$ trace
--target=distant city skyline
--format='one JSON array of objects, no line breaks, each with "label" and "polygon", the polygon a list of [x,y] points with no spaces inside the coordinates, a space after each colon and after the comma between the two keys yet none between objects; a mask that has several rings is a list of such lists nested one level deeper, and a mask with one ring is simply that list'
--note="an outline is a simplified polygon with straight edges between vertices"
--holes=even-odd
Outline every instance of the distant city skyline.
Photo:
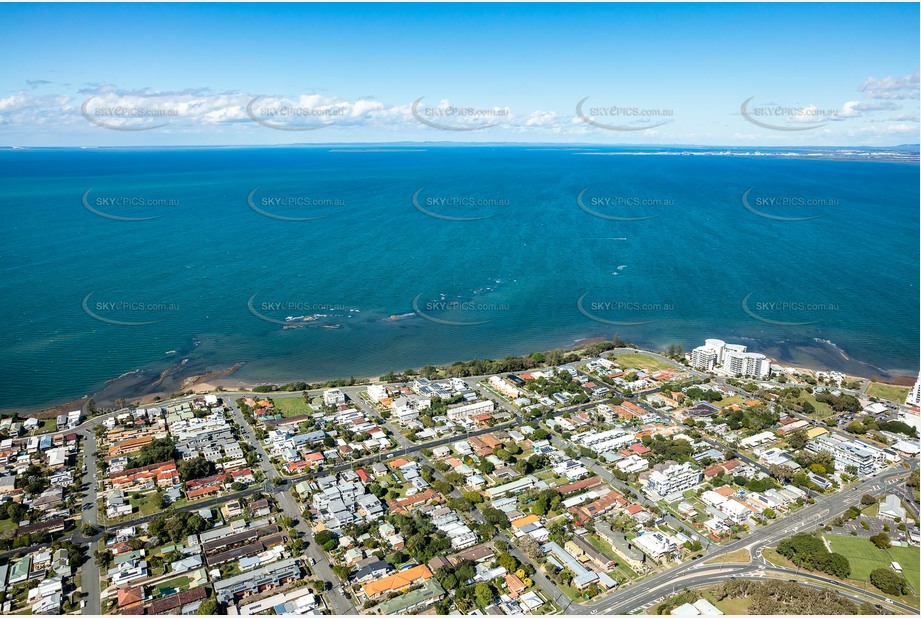
[{"label": "distant city skyline", "polygon": [[816,146],[884,147],[919,143],[919,6],[915,3],[859,4],[404,4],[64,5],[0,4],[0,49],[9,61],[0,80],[0,146],[182,146],[408,142],[569,143],[609,145]]}]

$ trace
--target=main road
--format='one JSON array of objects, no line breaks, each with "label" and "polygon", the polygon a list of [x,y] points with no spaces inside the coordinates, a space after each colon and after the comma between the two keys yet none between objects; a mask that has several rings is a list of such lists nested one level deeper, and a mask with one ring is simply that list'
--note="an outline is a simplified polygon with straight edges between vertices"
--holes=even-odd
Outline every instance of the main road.
[{"label": "main road", "polygon": [[[684,588],[692,588],[717,581],[733,574],[749,573],[767,570],[786,573],[786,577],[797,573],[774,567],[769,567],[761,554],[761,550],[797,533],[816,529],[823,522],[838,515],[853,504],[855,496],[867,492],[881,491],[892,487],[892,482],[908,472],[903,468],[894,468],[856,484],[852,489],[817,499],[815,504],[808,506],[777,521],[771,525],[754,531],[745,537],[722,546],[711,544],[707,559],[730,553],[742,549],[748,549],[754,557],[750,564],[724,567],[720,570],[721,576],[711,577],[712,565],[703,564],[704,559],[689,562],[631,584],[601,600],[591,603],[573,605],[566,613],[585,614],[590,613],[625,614]],[[815,576],[840,587],[846,587],[844,583]],[[867,596],[883,600],[882,596],[867,592]],[[904,609],[914,611],[907,605],[897,604]]]},{"label": "main road", "polygon": [[[571,603],[566,613],[626,613],[665,594],[665,589],[679,578],[688,574],[692,576],[683,586],[690,587],[703,580],[693,574],[704,565],[695,561],[647,578],[592,603],[586,604]],[[836,515],[850,506],[852,495],[848,491],[817,499],[817,504],[790,515],[770,526],[755,531],[744,538],[710,551],[708,557],[716,556],[745,547],[755,551],[757,562],[761,548],[784,538],[804,524],[816,525],[819,519]],[[75,432],[83,436],[86,446],[84,452],[87,470],[83,476],[88,488],[83,500],[82,522],[95,525],[97,520],[97,475],[95,463],[95,427],[119,412],[110,412],[87,420],[76,428],[54,433],[59,434]],[[298,521],[298,528],[308,543],[307,554],[316,561],[315,570],[318,576],[329,582],[337,581],[321,548],[317,547],[297,505],[284,489],[272,489],[286,514]],[[233,397],[252,393],[242,392],[217,392],[232,413],[236,422],[260,455],[260,465],[269,480],[280,477],[265,450],[233,401]],[[99,575],[90,543],[90,558],[82,567],[83,592],[87,593],[87,603],[83,610],[85,614],[99,614]],[[521,419],[517,411],[506,402],[478,384],[486,375],[465,378],[501,407],[517,416],[516,420],[467,433],[473,436],[520,425]],[[405,454],[457,441],[462,436],[452,436],[414,445],[391,425],[387,424]],[[354,613],[354,606],[335,588],[327,593],[331,605],[337,614]],[[192,510],[223,502],[233,497],[249,495],[262,489],[255,488],[185,506],[179,510]],[[851,490],[880,490],[880,480],[904,473],[900,469],[890,471],[861,483]],[[385,454],[375,456],[328,468],[326,472],[338,472],[383,459]],[[597,405],[597,401],[554,411],[553,416]],[[124,522],[109,529],[150,521],[155,515]],[[358,400],[357,391],[363,387],[344,387],[353,400]],[[266,396],[302,396],[302,393],[271,393]],[[308,474],[287,480],[291,484],[308,479]],[[170,402],[191,400],[194,396],[188,396]],[[71,537],[81,540],[83,535],[75,533]],[[747,568],[758,568],[755,562]]]}]

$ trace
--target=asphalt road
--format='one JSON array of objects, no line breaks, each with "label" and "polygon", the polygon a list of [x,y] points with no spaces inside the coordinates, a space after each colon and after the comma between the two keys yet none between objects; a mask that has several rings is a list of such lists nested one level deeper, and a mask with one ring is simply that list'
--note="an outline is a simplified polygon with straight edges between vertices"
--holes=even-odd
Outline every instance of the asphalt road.
[{"label": "asphalt road", "polygon": [[[789,576],[783,569],[765,566],[759,553],[761,549],[805,527],[813,527],[847,509],[853,501],[852,489],[829,496],[817,498],[816,504],[781,519],[769,527],[758,529],[744,538],[721,547],[712,545],[706,557],[698,561],[687,563],[623,588],[595,603],[568,605],[566,613],[627,613],[668,593],[668,587],[680,581],[682,587],[694,587],[723,579],[730,574],[730,567],[717,568],[716,576],[702,569],[705,559],[748,546],[756,557],[750,565],[733,566],[731,572],[748,573],[759,570]],[[260,464],[270,480],[279,476],[267,454],[232,401],[245,392],[219,392],[243,431],[262,457]],[[98,568],[90,555],[90,560],[82,566],[83,591],[89,594],[83,614],[99,614]],[[87,473],[84,480],[91,485],[83,501],[82,521],[94,524],[96,520],[96,482],[95,459],[86,446]],[[309,529],[303,531],[305,541],[309,541],[308,554],[317,561],[315,569],[319,576],[331,582],[337,581],[330,569],[324,574],[328,567],[325,552],[317,548]],[[412,444],[399,432],[390,428],[406,454],[456,441],[461,436],[452,436],[424,443]],[[55,433],[62,434],[75,431],[83,436],[85,443],[95,449],[95,440],[91,436],[95,427],[117,412],[112,412],[89,419],[75,429]],[[882,490],[885,486],[880,481],[905,472],[896,468],[859,484],[855,488],[858,493]],[[262,486],[185,506],[179,510],[193,510],[222,503],[230,499],[262,491]],[[306,528],[297,505],[285,491],[273,488],[284,511]],[[327,595],[336,614],[354,613],[354,607],[335,589]],[[326,473],[339,472],[389,457],[395,453],[387,453],[325,469]],[[520,418],[507,423],[470,432],[469,437],[520,425]],[[510,412],[518,414],[511,406],[484,389],[478,390]],[[152,520],[154,515],[124,522],[108,529],[115,529]],[[476,384],[487,376],[464,378],[469,384]],[[313,475],[303,475],[288,480],[292,485]],[[597,402],[567,408],[571,411],[594,406]],[[357,393],[362,387],[355,386],[343,390]],[[71,535],[75,540],[85,541],[78,532]],[[633,352],[633,349],[619,349],[614,352]],[[91,594],[91,581],[95,583],[96,592]],[[561,415],[566,409],[554,411],[554,416]],[[272,398],[289,394],[271,393]],[[176,401],[187,401],[193,397],[185,397]],[[837,586],[843,586],[838,581],[829,580]],[[299,392],[289,396],[302,396]],[[824,579],[810,575],[812,579]],[[913,610],[906,605],[902,609]],[[96,607],[91,607],[94,598]]]},{"label": "asphalt road", "polygon": [[[278,503],[289,517],[298,522],[296,527],[306,545],[305,552],[315,563],[311,567],[317,578],[335,584],[339,580],[334,574],[324,551],[318,545],[309,526],[304,520],[301,509],[294,500],[287,489],[280,489],[275,495]],[[231,411],[235,421],[248,442],[254,446],[260,459],[259,463],[269,483],[280,476],[271,461],[261,442],[256,437],[252,428],[246,421],[242,413],[235,403],[225,400],[225,404]],[[355,613],[355,609],[339,588],[335,587],[325,593],[331,610],[338,615]],[[294,484],[289,482],[288,488]]]},{"label": "asphalt road", "polygon": [[[902,467],[890,469],[875,477],[857,484],[855,488],[824,497],[816,498],[816,503],[784,517],[769,526],[757,529],[745,537],[721,546],[711,545],[711,551],[703,558],[697,561],[687,562],[662,573],[648,577],[634,584],[630,584],[603,599],[592,603],[573,605],[567,613],[588,614],[592,613],[615,614],[626,614],[661,597],[666,596],[677,590],[705,585],[714,581],[704,576],[712,565],[701,564],[708,559],[747,547],[755,558],[750,565],[742,565],[738,567],[723,567],[721,580],[732,573],[748,573],[767,569],[767,564],[760,555],[760,551],[798,532],[812,530],[849,508],[854,503],[854,497],[870,492],[888,491],[891,486],[890,481],[908,472]],[[771,567],[771,572],[786,573],[785,578],[797,572]],[[826,580],[838,586],[844,586],[835,580]]]},{"label": "asphalt road", "polygon": [[[96,451],[96,439],[93,431],[86,431],[83,435],[83,460],[86,472],[82,476],[82,482],[86,487],[81,503],[81,522],[97,526],[97,500],[98,474],[95,455]],[[88,560],[81,566],[81,591],[85,596],[85,603],[81,613],[96,615],[101,614],[100,585],[100,577],[99,566],[94,556],[96,543],[90,540],[86,543],[88,556]]]}]

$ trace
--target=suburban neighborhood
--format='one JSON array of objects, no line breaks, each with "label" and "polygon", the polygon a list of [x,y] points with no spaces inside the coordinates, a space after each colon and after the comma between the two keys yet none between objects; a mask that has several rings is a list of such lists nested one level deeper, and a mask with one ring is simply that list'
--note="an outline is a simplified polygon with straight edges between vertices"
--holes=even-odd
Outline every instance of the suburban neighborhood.
[{"label": "suburban neighborhood", "polygon": [[[446,614],[663,613],[701,615],[733,613],[732,592],[715,586],[663,591],[673,573],[695,574],[723,566],[741,574],[775,572],[786,581],[809,575],[833,580],[856,601],[901,614],[918,609],[918,408],[867,393],[874,385],[846,376],[779,366],[738,346],[708,339],[704,347],[671,356],[620,348],[531,360],[534,367],[485,375],[451,375],[438,370],[371,383],[308,389],[265,388],[262,392],[183,394],[174,399],[98,413],[91,405],[47,419],[6,417],[0,423],[0,597],[4,614]],[[841,557],[826,561],[803,558],[807,550]],[[878,568],[866,570],[868,551]]]}]

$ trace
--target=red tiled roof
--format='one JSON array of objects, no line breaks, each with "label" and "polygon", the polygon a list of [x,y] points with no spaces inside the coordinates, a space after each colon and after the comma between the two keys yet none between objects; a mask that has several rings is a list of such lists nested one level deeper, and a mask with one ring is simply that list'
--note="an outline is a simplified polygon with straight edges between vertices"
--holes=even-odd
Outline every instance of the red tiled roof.
[{"label": "red tiled roof", "polygon": [[120,588],[118,591],[118,607],[121,608],[129,605],[133,605],[139,603],[143,600],[141,587],[129,587],[127,588]]},{"label": "red tiled roof", "polygon": [[597,486],[602,484],[602,478],[595,476],[566,485],[557,487],[557,491],[561,494],[564,495],[588,488]]}]

